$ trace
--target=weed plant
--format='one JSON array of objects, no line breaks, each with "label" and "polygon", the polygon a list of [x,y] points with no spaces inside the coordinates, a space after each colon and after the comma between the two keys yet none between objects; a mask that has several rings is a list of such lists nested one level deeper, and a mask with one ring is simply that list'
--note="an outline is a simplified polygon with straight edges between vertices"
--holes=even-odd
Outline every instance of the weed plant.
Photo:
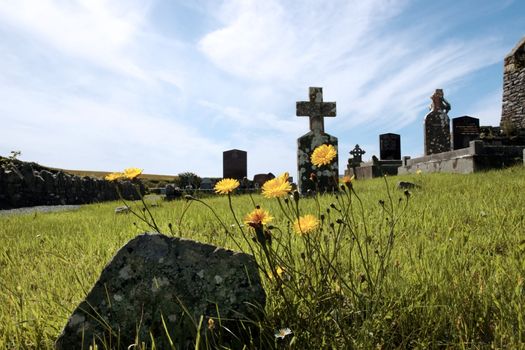
[{"label": "weed plant", "polygon": [[[262,333],[270,335],[265,346],[282,349],[439,348],[470,349],[487,348],[524,349],[525,203],[525,167],[467,175],[447,174],[424,174],[351,182],[337,194],[300,198],[288,195],[278,199],[269,199],[259,195],[227,195],[193,200],[162,202],[150,198],[145,200],[159,231],[254,254],[259,265],[263,284],[267,292],[266,321],[261,326]],[[93,285],[103,267],[120,247],[135,235],[153,229],[131,214],[115,216],[113,209],[118,203],[84,205],[79,211],[20,215],[0,215],[0,349],[51,349],[67,318]],[[248,216],[258,206],[274,219],[257,226]],[[312,230],[294,230],[294,222],[309,214],[319,221],[310,221]],[[395,188],[398,180],[415,182],[422,187],[409,194]],[[143,203],[131,203],[141,215]],[[206,342],[201,340],[199,347],[206,347]]]}]

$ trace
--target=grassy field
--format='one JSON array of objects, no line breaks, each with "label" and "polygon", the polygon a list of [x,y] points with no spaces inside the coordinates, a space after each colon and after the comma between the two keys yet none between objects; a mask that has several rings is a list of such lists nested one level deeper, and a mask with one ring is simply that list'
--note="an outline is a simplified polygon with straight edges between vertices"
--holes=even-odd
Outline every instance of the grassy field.
[{"label": "grassy field", "polygon": [[[264,331],[272,335],[277,329],[290,328],[293,334],[275,341],[278,348],[310,349],[381,348],[450,348],[464,349],[495,348],[512,349],[525,348],[525,194],[525,166],[468,175],[445,174],[410,175],[383,179],[356,181],[353,186],[357,195],[322,196],[318,199],[300,199],[300,215],[310,213],[323,218],[321,229],[309,235],[299,236],[292,231],[295,202],[283,203],[284,213],[276,200],[267,200],[258,195],[252,198],[273,215],[271,258],[266,260],[260,249],[255,247],[258,260],[269,270],[281,267],[285,273],[261,274],[268,296]],[[79,211],[9,216],[0,216],[0,349],[50,349],[68,317],[97,279],[103,266],[124,243],[147,228],[131,215],[115,215],[113,211],[119,202],[84,205]],[[224,227],[204,205],[191,201],[159,202],[151,211],[163,232],[237,249],[232,237],[240,242],[243,234],[249,237],[251,233],[244,226],[242,234],[236,226],[226,196],[204,199],[225,223]],[[233,208],[241,220],[253,207],[250,196],[232,196]],[[415,182],[421,186],[408,196],[395,188],[398,180]]]}]

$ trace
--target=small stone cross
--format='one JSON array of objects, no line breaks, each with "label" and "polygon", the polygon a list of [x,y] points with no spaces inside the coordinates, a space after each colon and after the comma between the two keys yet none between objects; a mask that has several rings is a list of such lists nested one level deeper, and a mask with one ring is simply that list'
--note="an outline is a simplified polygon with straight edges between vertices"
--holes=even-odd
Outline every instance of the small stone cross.
[{"label": "small stone cross", "polygon": [[358,144],[357,143],[353,150],[349,152],[353,157],[353,161],[355,162],[359,162],[359,164],[362,160],[362,155],[366,153],[363,149],[362,150]]},{"label": "small stone cross", "polygon": [[308,116],[310,119],[310,130],[324,133],[324,117],[336,117],[336,102],[323,102],[323,95],[321,87],[309,87],[309,101],[298,101],[296,104],[296,116]]}]

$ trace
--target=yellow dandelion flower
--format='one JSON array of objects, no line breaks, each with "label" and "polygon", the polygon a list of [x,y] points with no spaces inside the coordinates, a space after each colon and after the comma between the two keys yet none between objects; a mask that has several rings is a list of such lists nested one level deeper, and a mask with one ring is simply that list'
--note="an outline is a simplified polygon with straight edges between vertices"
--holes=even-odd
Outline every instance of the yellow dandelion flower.
[{"label": "yellow dandelion flower", "polygon": [[308,233],[317,229],[319,225],[319,221],[318,220],[314,215],[308,214],[309,215],[302,216],[295,220],[294,225],[294,232],[300,235],[304,235]]},{"label": "yellow dandelion flower", "polygon": [[286,171],[280,176],[265,182],[262,187],[262,193],[264,197],[269,198],[278,198],[286,196],[292,189],[290,182],[288,181],[289,175]]},{"label": "yellow dandelion flower", "polygon": [[238,180],[229,178],[226,178],[222,180],[218,182],[217,182],[214,188],[215,192],[219,194],[228,194],[233,192],[236,188],[240,186],[240,184]]},{"label": "yellow dandelion flower", "polygon": [[143,169],[135,168],[128,168],[126,169],[125,169],[123,174],[125,178],[129,179],[130,180],[134,179],[140,175],[142,174]]},{"label": "yellow dandelion flower", "polygon": [[283,275],[285,271],[281,266],[277,266],[276,268],[276,272],[279,277],[282,278]]},{"label": "yellow dandelion flower", "polygon": [[311,156],[311,160],[312,164],[318,167],[325,165],[330,164],[337,154],[337,152],[334,146],[328,144],[324,144],[317,147],[313,152]]},{"label": "yellow dandelion flower", "polygon": [[416,172],[417,175],[421,175],[422,171],[421,169],[417,169]]},{"label": "yellow dandelion flower", "polygon": [[[276,273],[278,278],[282,279],[283,276],[285,272],[285,269],[280,266],[277,266],[275,269],[275,273]],[[268,273],[268,275],[269,279],[273,281],[274,280],[274,276],[273,273]]]},{"label": "yellow dandelion flower", "polygon": [[115,173],[111,173],[105,176],[105,180],[110,181],[115,181],[124,178],[124,174],[120,172],[113,172]]},{"label": "yellow dandelion flower", "polygon": [[250,213],[245,216],[244,220],[245,224],[252,225],[257,225],[261,224],[265,225],[271,221],[272,221],[273,217],[265,210],[260,208],[256,208]]},{"label": "yellow dandelion flower", "polygon": [[341,180],[342,183],[347,185],[353,182],[355,178],[355,177],[353,174],[351,177],[347,175],[345,175]]}]

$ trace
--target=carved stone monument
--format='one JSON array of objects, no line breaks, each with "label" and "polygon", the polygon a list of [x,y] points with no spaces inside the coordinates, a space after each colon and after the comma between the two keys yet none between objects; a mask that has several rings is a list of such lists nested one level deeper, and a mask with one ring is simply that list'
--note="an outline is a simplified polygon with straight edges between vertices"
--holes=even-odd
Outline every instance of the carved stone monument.
[{"label": "carved stone monument", "polygon": [[430,108],[431,110],[425,118],[424,138],[425,142],[425,155],[447,152],[451,150],[450,133],[450,120],[447,113],[450,111],[451,107],[447,100],[444,97],[443,89],[436,89],[435,93],[430,97],[432,101]]},{"label": "carved stone monument", "polygon": [[247,176],[247,153],[248,152],[236,149],[225,151],[223,153],[223,178],[231,178],[241,180]]},{"label": "carved stone monument", "polygon": [[452,121],[452,131],[453,149],[455,150],[469,147],[470,141],[478,140],[480,137],[480,132],[479,119],[468,116],[464,116],[462,117],[454,118]]},{"label": "carved stone monument", "polygon": [[[337,151],[338,145],[338,139],[324,132],[324,117],[336,117],[336,102],[323,102],[323,93],[321,87],[309,87],[309,101],[296,102],[296,116],[309,116],[310,131],[297,140],[298,149],[297,153],[298,165],[298,188],[301,193],[305,193],[309,190],[330,191],[338,189],[338,156],[329,164],[321,167],[317,167],[312,164],[310,158],[312,153],[315,148],[323,144],[332,145]],[[317,185],[310,179],[311,174],[315,174],[317,179]]]},{"label": "carved stone monument", "polygon": [[360,144],[356,144],[354,148],[349,152],[352,157],[348,159],[347,168],[345,172],[345,175],[350,176],[355,175],[357,178],[356,169],[356,168],[360,167],[362,162],[362,157],[366,152],[358,145]]}]

